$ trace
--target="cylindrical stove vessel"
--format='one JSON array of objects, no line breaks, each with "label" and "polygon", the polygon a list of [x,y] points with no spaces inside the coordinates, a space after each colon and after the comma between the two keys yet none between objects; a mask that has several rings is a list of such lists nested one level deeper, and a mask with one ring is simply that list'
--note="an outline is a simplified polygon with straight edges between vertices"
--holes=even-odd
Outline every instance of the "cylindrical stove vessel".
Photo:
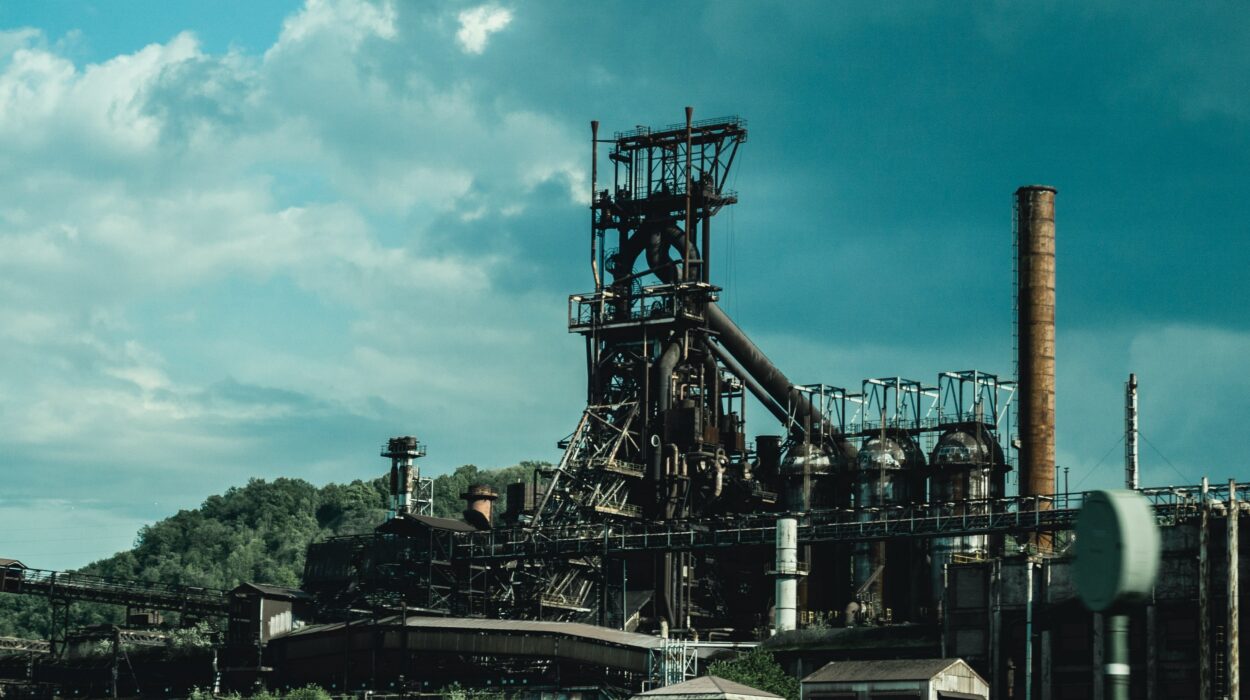
[{"label": "cylindrical stove vessel", "polygon": [[[1018,336],[1018,379],[1020,384],[1019,429],[1021,437],[1020,460],[1020,494],[1026,496],[1050,496],[1054,494],[1055,449],[1055,188],[1048,186],[1026,186],[1016,190],[1016,209],[1018,272],[1017,328]],[[1037,539],[1039,548],[1049,549],[1049,535]],[[1049,509],[1050,501],[1042,500],[1040,507]]]},{"label": "cylindrical stove vessel", "polygon": [[[968,424],[946,430],[940,437],[930,456],[930,503],[937,516],[949,518],[967,515],[986,515],[992,511],[994,500],[1002,497],[1003,476],[1008,468],[1003,450],[992,433],[977,424]],[[960,537],[934,538],[931,552],[931,580],[933,601],[941,600],[945,567],[957,555],[982,558],[990,553],[990,537],[985,535],[971,535]]]},{"label": "cylindrical stove vessel", "polygon": [[797,628],[798,560],[797,519],[787,517],[776,520],[776,567],[775,628],[778,633]]},{"label": "cylindrical stove vessel", "polygon": [[[854,481],[855,508],[861,522],[881,518],[883,509],[908,504],[911,499],[910,488],[915,480],[915,472],[924,467],[924,455],[909,434],[902,431],[889,430],[865,440],[858,453]],[[905,571],[907,563],[903,557],[892,563],[887,562],[887,542],[856,542],[852,559],[852,581],[859,612],[865,620],[882,617],[890,603],[899,604],[900,600],[888,601],[888,590],[905,591],[907,586]]]}]

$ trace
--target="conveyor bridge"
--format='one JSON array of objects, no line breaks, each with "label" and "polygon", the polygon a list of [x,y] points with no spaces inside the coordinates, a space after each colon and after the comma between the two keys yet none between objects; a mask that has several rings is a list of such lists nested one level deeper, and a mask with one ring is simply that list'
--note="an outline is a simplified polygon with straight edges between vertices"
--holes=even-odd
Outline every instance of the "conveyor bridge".
[{"label": "conveyor bridge", "polygon": [[79,573],[12,567],[0,571],[0,592],[43,596],[58,601],[85,601],[127,606],[138,609],[169,611],[196,616],[223,616],[227,614],[229,598],[226,591],[208,588],[109,578]]}]

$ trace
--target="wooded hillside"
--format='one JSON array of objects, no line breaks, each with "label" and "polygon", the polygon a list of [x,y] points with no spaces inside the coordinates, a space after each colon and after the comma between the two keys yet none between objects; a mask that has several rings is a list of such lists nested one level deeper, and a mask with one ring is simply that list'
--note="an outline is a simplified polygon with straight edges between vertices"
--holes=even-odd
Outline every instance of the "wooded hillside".
[{"label": "wooded hillside", "polygon": [[[80,571],[103,576],[229,589],[241,582],[257,582],[288,586],[299,586],[308,544],[324,537],[367,532],[385,519],[388,497],[385,476],[369,481],[357,480],[347,484],[328,484],[319,488],[301,479],[252,480],[245,486],[231,488],[221,495],[210,496],[199,508],[183,511],[139,530],[134,548],[83,567]],[[458,518],[464,504],[458,497],[473,483],[488,483],[502,493],[496,508],[506,508],[506,484],[529,479],[538,462],[524,462],[511,467],[485,471],[469,464],[434,479],[434,515]],[[0,636],[42,637],[48,629],[48,603],[33,596],[0,595]],[[78,603],[73,613],[78,625],[120,621],[125,611],[111,606]],[[30,560],[29,565],[39,568],[40,562]]]}]

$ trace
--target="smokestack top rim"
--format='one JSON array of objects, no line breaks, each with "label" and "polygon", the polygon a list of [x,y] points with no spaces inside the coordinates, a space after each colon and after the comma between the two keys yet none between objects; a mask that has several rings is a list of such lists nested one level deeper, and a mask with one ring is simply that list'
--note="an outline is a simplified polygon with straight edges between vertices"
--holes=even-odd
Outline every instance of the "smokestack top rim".
[{"label": "smokestack top rim", "polygon": [[1046,191],[1057,194],[1057,187],[1049,185],[1033,184],[1035,185],[1027,185],[1021,186],[1016,190],[1016,194],[1035,191]]},{"label": "smokestack top rim", "polygon": [[475,484],[468,487],[465,493],[460,494],[460,498],[467,501],[474,500],[496,500],[500,494],[493,488],[486,484]]}]

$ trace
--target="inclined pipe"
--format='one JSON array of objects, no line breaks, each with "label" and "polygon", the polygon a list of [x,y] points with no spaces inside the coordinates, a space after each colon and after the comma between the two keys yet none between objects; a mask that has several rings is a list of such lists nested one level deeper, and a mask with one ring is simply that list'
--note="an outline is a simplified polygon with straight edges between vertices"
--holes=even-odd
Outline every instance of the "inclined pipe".
[{"label": "inclined pipe", "polygon": [[725,349],[716,343],[708,342],[707,347],[726,367],[729,371],[740,379],[744,385],[767,410],[783,424],[788,424],[789,417],[783,408],[777,405],[770,394],[759,384],[752,375],[745,371]]},{"label": "inclined pipe", "polygon": [[[710,329],[717,332],[721,344],[759,384],[777,406],[792,408],[794,421],[799,425],[806,425],[809,419],[812,431],[820,432],[822,417],[812,404],[810,398],[793,385],[782,371],[774,365],[743,331],[714,303],[708,303],[706,313]],[[778,416],[784,425],[788,423],[788,416]]]},{"label": "inclined pipe", "polygon": [[[813,432],[821,432],[823,419],[819,411],[815,409],[809,397],[799,390],[786,376],[715,303],[707,302],[706,313],[709,327],[719,335],[720,343],[745,371],[758,382],[758,386],[772,401],[764,401],[753,386],[747,386],[787,428],[791,428],[791,417],[786,408],[793,410],[793,421],[800,426],[809,426]],[[646,239],[646,260],[660,281],[671,284],[677,281],[675,270],[677,262],[668,257],[667,251],[670,246],[683,250],[689,247],[688,239],[677,226],[657,226],[642,228],[629,242]],[[623,258],[628,264],[632,269],[632,259]]]}]

